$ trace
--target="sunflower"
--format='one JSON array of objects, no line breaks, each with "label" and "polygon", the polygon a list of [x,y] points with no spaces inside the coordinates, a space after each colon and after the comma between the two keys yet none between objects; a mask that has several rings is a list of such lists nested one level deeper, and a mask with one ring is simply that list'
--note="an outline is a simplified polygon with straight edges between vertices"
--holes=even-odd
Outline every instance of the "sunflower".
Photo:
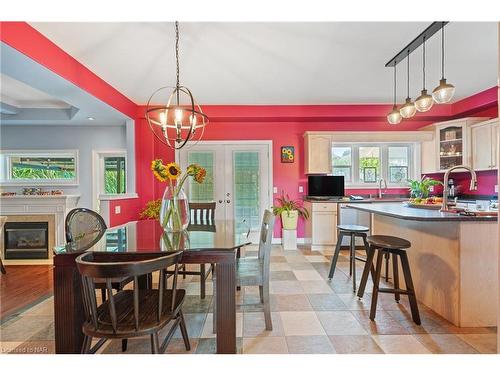
[{"label": "sunflower", "polygon": [[206,175],[206,171],[205,169],[200,167],[197,173],[195,174],[194,179],[197,183],[203,183],[204,180]]},{"label": "sunflower", "polygon": [[152,161],[151,165],[151,169],[156,178],[161,182],[167,181],[168,177],[168,176],[166,172],[166,169],[161,159],[156,159]]},{"label": "sunflower", "polygon": [[180,175],[181,174],[181,170],[177,163],[173,162],[172,162],[166,165],[165,172],[167,176],[170,180],[176,180]]}]

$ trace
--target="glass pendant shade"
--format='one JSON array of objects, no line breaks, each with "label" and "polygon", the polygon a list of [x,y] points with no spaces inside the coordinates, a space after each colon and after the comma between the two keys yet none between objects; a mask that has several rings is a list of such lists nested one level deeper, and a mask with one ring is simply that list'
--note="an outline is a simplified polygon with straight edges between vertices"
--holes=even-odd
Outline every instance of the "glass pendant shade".
[{"label": "glass pendant shade", "polygon": [[387,119],[390,124],[398,124],[402,121],[402,117],[399,110],[396,105],[394,105],[392,111],[387,115]]},{"label": "glass pendant shade", "polygon": [[445,77],[440,80],[439,86],[436,87],[433,91],[432,96],[435,102],[439,104],[447,103],[451,101],[455,92],[455,87],[451,84],[447,83]]},{"label": "glass pendant shade", "polygon": [[434,103],[433,97],[432,96],[428,94],[426,89],[423,89],[420,96],[415,100],[415,107],[417,111],[421,112],[425,112],[429,111],[432,107]]},{"label": "glass pendant shade", "polygon": [[407,97],[405,102],[406,103],[401,106],[400,111],[401,116],[406,119],[414,116],[416,112],[416,109],[414,104],[411,100],[411,98]]}]

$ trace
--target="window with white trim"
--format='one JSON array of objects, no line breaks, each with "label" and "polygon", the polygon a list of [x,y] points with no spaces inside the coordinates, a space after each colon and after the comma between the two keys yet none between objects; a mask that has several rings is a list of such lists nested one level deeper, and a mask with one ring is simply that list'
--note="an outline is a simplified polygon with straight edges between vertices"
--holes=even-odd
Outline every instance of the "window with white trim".
[{"label": "window with white trim", "polygon": [[415,146],[411,143],[338,143],[332,144],[332,175],[345,176],[346,187],[364,187],[377,186],[380,179],[385,179],[388,185],[394,187],[406,187],[408,179],[415,178],[416,172],[414,162]]},{"label": "window with white trim", "polygon": [[127,155],[125,150],[121,150],[117,151],[98,151],[98,172],[97,181],[99,193],[101,195],[123,195],[127,193]]},{"label": "window with white trim", "polygon": [[25,186],[48,186],[71,185],[78,185],[78,150],[48,150],[38,151],[11,150],[7,151],[0,151],[0,183],[10,186],[16,185]]}]

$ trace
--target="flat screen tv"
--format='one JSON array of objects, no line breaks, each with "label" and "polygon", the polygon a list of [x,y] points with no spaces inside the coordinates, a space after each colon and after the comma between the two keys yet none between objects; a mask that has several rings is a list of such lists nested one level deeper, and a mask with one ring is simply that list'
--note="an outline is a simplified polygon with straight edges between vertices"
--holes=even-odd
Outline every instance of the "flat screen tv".
[{"label": "flat screen tv", "polygon": [[308,176],[308,196],[315,197],[340,197],[345,195],[344,187],[344,176]]}]

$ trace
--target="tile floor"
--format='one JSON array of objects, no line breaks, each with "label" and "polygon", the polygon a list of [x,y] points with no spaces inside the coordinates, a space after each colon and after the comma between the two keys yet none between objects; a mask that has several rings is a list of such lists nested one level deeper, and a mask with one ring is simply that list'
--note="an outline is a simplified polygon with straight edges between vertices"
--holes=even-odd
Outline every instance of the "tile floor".
[{"label": "tile floor", "polygon": [[[332,281],[327,280],[331,252],[318,252],[304,248],[294,251],[285,251],[279,246],[274,246],[271,264],[271,303],[273,330],[266,332],[262,310],[258,303],[258,287],[245,287],[237,294],[237,344],[239,353],[297,354],[302,353],[403,353],[407,354],[450,353],[496,353],[496,328],[462,329],[454,326],[420,304],[422,326],[417,326],[412,322],[406,297],[397,305],[391,295],[381,295],[375,323],[368,319],[370,293],[360,300],[353,294],[347,259],[344,254],[340,257],[337,269]],[[50,298],[29,309],[3,321],[0,327],[0,353],[54,353],[53,299]],[[212,286],[208,283],[208,294],[205,300],[199,299],[199,286],[196,277],[181,279],[181,287],[187,290],[184,311],[191,343],[191,353],[215,353],[215,340],[212,330]],[[150,353],[149,338],[130,339],[128,353]],[[181,337],[178,331],[167,349],[167,353],[186,353]],[[121,353],[121,342],[116,340],[104,345],[99,352],[106,353]],[[245,256],[256,256],[256,249],[250,248],[245,251]],[[363,265],[360,261],[357,275],[361,275]],[[371,284],[366,289],[371,291]]]}]

